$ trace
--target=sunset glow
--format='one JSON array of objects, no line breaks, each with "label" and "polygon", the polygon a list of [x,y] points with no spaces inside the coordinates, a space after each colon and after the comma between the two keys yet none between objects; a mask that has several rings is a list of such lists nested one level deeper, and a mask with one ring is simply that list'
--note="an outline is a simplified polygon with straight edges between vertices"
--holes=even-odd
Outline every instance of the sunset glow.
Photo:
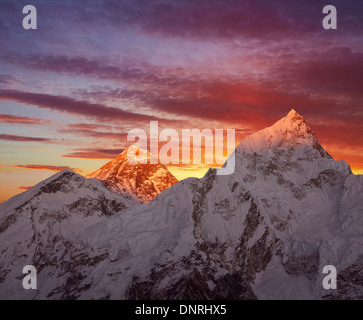
[{"label": "sunset glow", "polygon": [[[304,117],[326,150],[337,160],[342,159],[349,163],[355,174],[363,174],[363,65],[362,16],[363,4],[359,1],[329,1],[339,12],[338,30],[323,30],[322,25],[322,4],[318,1],[227,1],[40,1],[32,1],[38,12],[38,30],[24,30],[22,26],[22,2],[2,0],[0,14],[0,203],[62,169],[69,168],[83,175],[93,172],[116,156],[130,144],[127,140],[127,133],[134,128],[148,129],[150,121],[158,121],[160,129],[171,128],[179,131],[184,128],[236,129],[236,145],[247,135],[271,125],[285,115],[293,108]],[[179,179],[203,176],[210,166],[203,165],[170,165],[169,170]]]}]

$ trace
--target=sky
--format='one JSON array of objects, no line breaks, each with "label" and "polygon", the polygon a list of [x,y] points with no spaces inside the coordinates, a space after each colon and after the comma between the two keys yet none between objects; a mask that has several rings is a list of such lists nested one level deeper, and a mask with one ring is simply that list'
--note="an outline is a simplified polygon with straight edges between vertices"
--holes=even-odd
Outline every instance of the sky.
[{"label": "sky", "polygon": [[[152,121],[158,121],[160,130],[164,128],[236,129],[236,144],[245,136],[272,124],[284,116],[293,108],[304,117],[319,139],[323,147],[337,160],[343,159],[350,164],[354,174],[363,174],[363,2],[354,0],[232,1],[183,1],[100,1],[85,0],[69,1],[0,1],[0,202],[23,191],[60,170],[69,168],[84,175],[97,169],[128,147],[127,134],[133,128],[147,129]],[[207,168],[203,165],[168,166],[179,180],[189,176],[202,176]],[[337,8],[337,30],[325,30],[322,25],[323,7],[329,3]],[[23,7],[30,4],[37,8],[37,30],[26,30],[22,27]]]}]

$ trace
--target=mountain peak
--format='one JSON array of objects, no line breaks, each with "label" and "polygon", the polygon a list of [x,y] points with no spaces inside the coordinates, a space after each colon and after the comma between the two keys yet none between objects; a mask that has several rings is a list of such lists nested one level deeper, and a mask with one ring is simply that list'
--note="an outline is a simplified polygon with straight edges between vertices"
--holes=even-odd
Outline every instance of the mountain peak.
[{"label": "mountain peak", "polygon": [[124,149],[119,155],[120,156],[122,155],[127,156],[128,151],[130,150],[136,152],[142,151],[143,152],[147,152],[145,153],[149,154],[151,153],[147,150],[146,150],[134,145],[130,145]]},{"label": "mountain peak", "polygon": [[305,119],[298,113],[293,109],[291,109],[287,115],[275,123],[272,127],[281,127],[281,129],[286,129],[290,130],[294,128],[299,131],[303,131],[307,132],[312,133],[312,131],[305,121]]},{"label": "mountain peak", "polygon": [[[147,149],[143,149],[139,147],[134,145],[131,145],[127,147],[113,160],[120,161],[127,161],[131,164],[133,165],[141,161],[146,159],[147,162],[150,162],[152,155]],[[137,156],[137,159],[134,159],[134,155]]]},{"label": "mountain peak", "polygon": [[[150,161],[152,155],[148,150],[144,150],[134,145],[130,145],[121,153],[115,158],[93,173],[86,175],[87,178],[96,178],[102,182],[104,186],[114,192],[121,194],[126,194],[142,203],[147,203],[155,198],[160,193],[168,188],[178,182],[178,181],[162,163],[151,164]],[[143,159],[145,156],[148,160],[146,164],[138,163],[138,161]],[[132,158],[133,154],[139,158],[133,163]],[[140,151],[145,151],[144,155],[139,154]],[[128,151],[132,151],[131,155]]]},{"label": "mountain peak", "polygon": [[326,158],[332,158],[321,146],[316,136],[312,130],[307,124],[304,118],[293,109],[291,109],[289,113],[284,117],[271,126],[261,130],[245,138],[240,144],[239,149],[243,148],[245,152],[254,153],[252,152],[262,153],[267,150],[284,149],[288,149],[300,147],[311,147],[319,152],[321,157]]},{"label": "mountain peak", "polygon": [[300,118],[304,118],[298,114],[294,109],[291,109],[285,118],[293,120],[296,120]]}]

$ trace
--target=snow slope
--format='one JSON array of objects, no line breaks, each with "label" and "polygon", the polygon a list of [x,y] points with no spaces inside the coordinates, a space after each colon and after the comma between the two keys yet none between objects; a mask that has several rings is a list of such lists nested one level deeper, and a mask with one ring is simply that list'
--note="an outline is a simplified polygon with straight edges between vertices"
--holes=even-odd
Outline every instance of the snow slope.
[{"label": "snow slope", "polygon": [[[69,170],[63,170],[38,184],[25,192],[14,197],[0,205],[0,298],[45,298],[52,295],[52,290],[60,290],[71,277],[80,277],[82,267],[89,268],[91,264],[103,259],[105,249],[92,246],[91,241],[87,243],[83,240],[89,231],[93,241],[97,235],[91,231],[93,226],[122,211],[129,207],[137,205],[134,200],[115,194],[108,190],[98,181],[91,181]],[[38,295],[37,291],[23,289],[21,281],[23,267],[29,264],[36,266],[39,273],[40,284],[45,280],[49,289],[46,295]],[[61,296],[68,297],[67,293],[63,291]]]}]

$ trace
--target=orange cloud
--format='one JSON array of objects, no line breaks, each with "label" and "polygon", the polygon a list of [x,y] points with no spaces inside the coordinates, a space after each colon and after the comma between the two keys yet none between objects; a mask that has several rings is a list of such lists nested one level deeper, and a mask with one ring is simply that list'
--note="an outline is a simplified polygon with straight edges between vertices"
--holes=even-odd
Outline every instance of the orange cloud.
[{"label": "orange cloud", "polygon": [[18,187],[18,189],[23,190],[30,190],[28,189],[32,188],[32,186],[22,186]]},{"label": "orange cloud", "polygon": [[72,152],[73,153],[63,155],[62,157],[71,158],[77,158],[96,159],[111,159],[115,157],[120,154],[123,150],[121,149],[77,149]]}]

